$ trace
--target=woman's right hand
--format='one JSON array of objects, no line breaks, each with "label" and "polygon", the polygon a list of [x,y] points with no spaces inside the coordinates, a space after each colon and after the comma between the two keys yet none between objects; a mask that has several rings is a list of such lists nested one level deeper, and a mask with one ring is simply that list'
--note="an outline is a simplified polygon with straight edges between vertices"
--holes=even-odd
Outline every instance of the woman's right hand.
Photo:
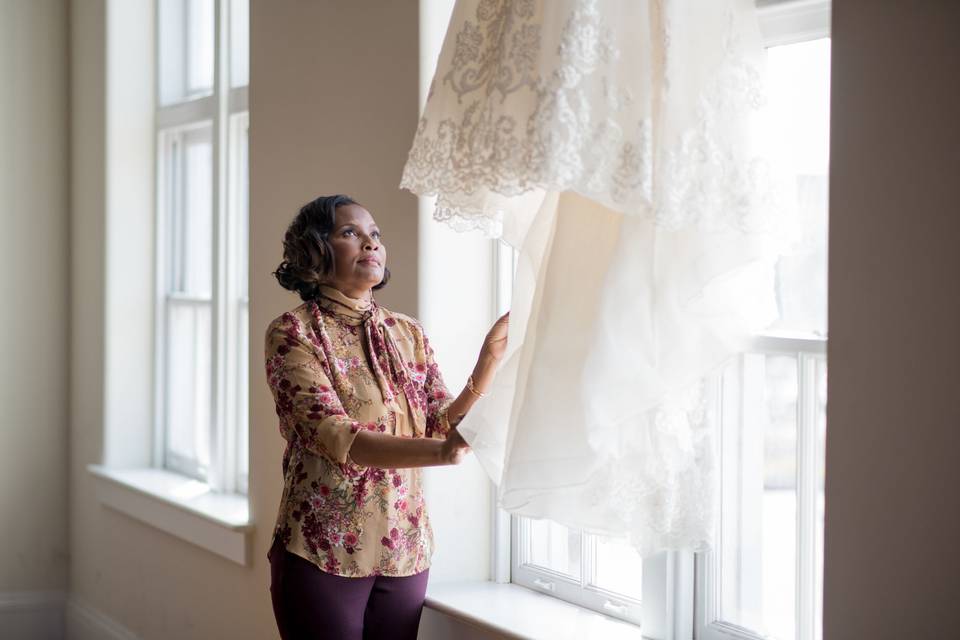
[{"label": "woman's right hand", "polygon": [[469,445],[463,438],[456,429],[451,430],[441,447],[441,457],[443,464],[455,465],[460,463],[466,454],[470,449]]}]

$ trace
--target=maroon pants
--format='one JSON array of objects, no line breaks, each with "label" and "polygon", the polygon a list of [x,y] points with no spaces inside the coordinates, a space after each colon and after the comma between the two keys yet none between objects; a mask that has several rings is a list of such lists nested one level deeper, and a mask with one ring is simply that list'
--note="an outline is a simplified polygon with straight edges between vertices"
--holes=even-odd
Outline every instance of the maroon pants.
[{"label": "maroon pants", "polygon": [[317,640],[327,638],[341,640],[416,640],[427,583],[429,570],[411,576],[401,577],[375,576],[360,578],[349,578],[326,573],[311,562],[280,547],[274,547],[270,554],[272,604],[282,640]]}]

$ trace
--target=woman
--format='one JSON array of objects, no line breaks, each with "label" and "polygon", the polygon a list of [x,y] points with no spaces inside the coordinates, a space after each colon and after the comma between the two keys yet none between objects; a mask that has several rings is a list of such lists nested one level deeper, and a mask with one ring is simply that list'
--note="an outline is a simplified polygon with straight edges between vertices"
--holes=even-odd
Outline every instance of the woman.
[{"label": "woman", "polygon": [[509,313],[498,320],[486,337],[473,373],[463,391],[455,399],[447,390],[422,327],[414,318],[382,308],[372,295],[390,280],[381,234],[371,214],[352,199],[341,195],[318,198],[301,208],[284,237],[284,260],[274,274],[284,288],[298,292],[304,303],[272,321],[265,334],[266,372],[287,446],[283,458],[284,487],[270,551],[272,600],[279,629],[284,640],[307,638],[359,639],[416,637],[434,542],[422,491],[420,467],[458,464],[469,448],[454,427],[489,386],[506,345]]}]

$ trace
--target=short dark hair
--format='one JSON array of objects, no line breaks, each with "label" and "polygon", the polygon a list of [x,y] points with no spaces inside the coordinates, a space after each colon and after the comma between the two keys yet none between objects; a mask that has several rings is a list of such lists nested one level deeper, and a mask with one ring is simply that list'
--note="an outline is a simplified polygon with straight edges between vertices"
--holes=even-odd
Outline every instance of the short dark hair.
[{"label": "short dark hair", "polygon": [[[273,274],[283,288],[297,292],[304,302],[315,299],[325,278],[334,271],[334,254],[328,238],[335,225],[335,214],[337,207],[358,204],[355,200],[345,195],[338,194],[330,196],[321,196],[302,206],[285,233],[283,241],[283,260]],[[377,290],[385,286],[390,278],[390,272],[385,266],[383,280],[372,288]]]}]

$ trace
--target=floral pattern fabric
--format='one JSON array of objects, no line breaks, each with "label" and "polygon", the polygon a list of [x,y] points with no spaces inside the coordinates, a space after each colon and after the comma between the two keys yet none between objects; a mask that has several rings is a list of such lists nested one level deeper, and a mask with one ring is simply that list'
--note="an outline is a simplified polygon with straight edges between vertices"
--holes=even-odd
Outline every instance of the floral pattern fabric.
[{"label": "floral pattern fabric", "polygon": [[425,506],[420,468],[383,469],[356,464],[348,454],[357,433],[364,429],[404,437],[445,438],[451,428],[446,413],[453,398],[444,383],[421,325],[413,318],[364,301],[349,298],[331,287],[323,287],[321,296],[281,315],[270,323],[264,336],[267,381],[274,397],[281,435],[287,442],[282,463],[284,486],[272,541],[315,564],[325,572],[348,577],[413,575],[429,568],[435,541]]}]

